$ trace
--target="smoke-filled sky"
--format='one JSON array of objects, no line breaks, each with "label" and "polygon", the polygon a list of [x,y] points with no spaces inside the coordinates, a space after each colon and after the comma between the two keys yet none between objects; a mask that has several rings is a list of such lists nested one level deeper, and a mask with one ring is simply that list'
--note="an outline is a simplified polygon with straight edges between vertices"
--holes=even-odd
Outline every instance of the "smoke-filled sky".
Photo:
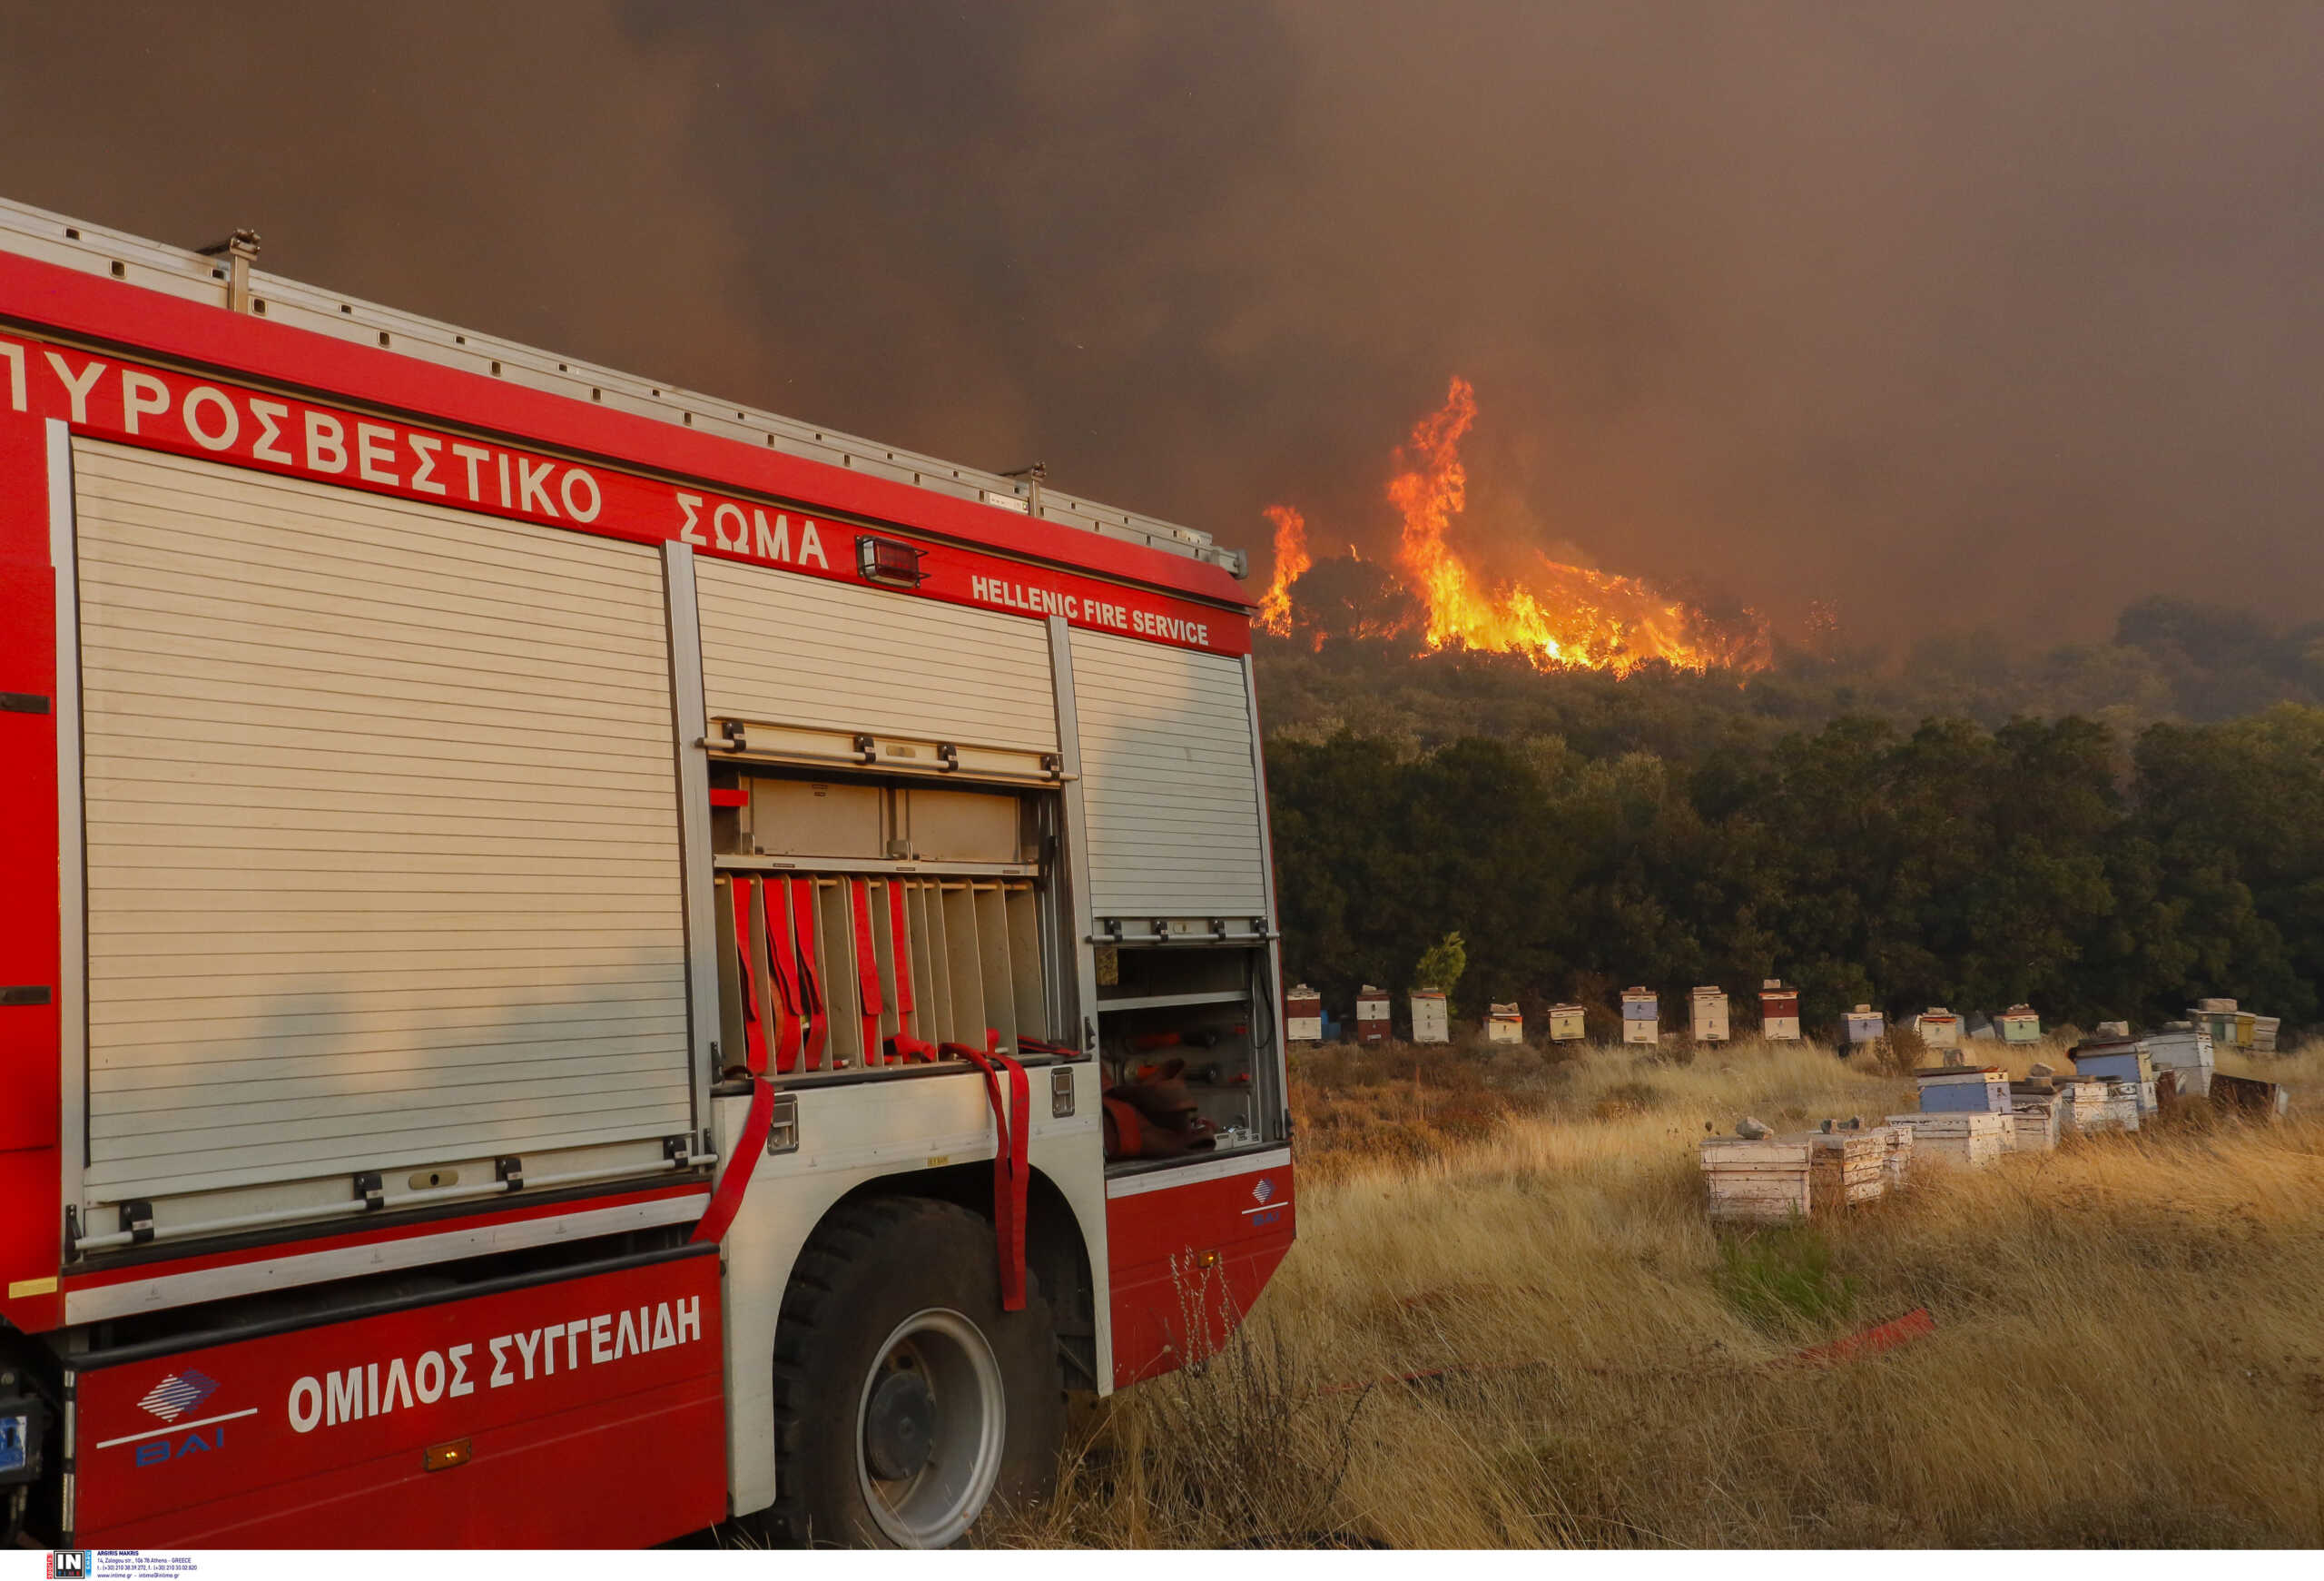
[{"label": "smoke-filled sky", "polygon": [[946,457],[1000,468],[1044,459],[1057,486],[1205,528],[1265,558],[1265,504],[1298,505],[1318,541],[1385,547],[1391,448],[1459,372],[1478,389],[1466,532],[1793,612],[1810,596],[1837,599],[1852,635],[1989,621],[2045,637],[2103,632],[2123,601],[2157,590],[2315,615],[2324,551],[2324,5],[2142,0],[1613,5],[1525,0],[586,4],[200,5],[11,5],[0,18],[0,194],[189,245],[253,225],[280,272]]}]

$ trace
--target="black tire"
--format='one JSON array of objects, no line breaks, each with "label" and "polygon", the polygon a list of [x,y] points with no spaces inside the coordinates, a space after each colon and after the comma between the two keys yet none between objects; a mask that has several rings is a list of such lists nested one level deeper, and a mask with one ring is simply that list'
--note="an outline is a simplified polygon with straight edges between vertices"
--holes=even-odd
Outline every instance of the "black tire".
[{"label": "black tire", "polygon": [[[1026,1309],[1003,1313],[991,1221],[951,1203],[912,1198],[875,1198],[841,1206],[814,1231],[795,1266],[778,1323],[773,1369],[778,1498],[762,1522],[771,1538],[818,1546],[941,1546],[956,1541],[989,1504],[1037,1501],[1053,1491],[1064,1421],[1062,1381],[1049,1308],[1029,1273]],[[920,1472],[884,1481],[875,1472],[899,1465],[896,1447],[918,1416],[930,1448]],[[874,1407],[881,1385],[906,1390],[906,1404],[884,1414]],[[997,1393],[1001,1420],[991,1424],[981,1413]],[[900,1371],[926,1380],[919,1396],[911,1378],[890,1381]],[[867,1416],[874,1418],[874,1448],[867,1453]],[[881,1438],[881,1422],[904,1434]],[[989,1475],[989,1492],[973,1490]]]}]

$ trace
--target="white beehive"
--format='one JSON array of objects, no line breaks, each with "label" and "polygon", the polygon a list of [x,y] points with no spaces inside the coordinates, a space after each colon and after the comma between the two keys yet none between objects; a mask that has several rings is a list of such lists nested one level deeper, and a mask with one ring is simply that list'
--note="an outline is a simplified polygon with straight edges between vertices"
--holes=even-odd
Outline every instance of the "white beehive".
[{"label": "white beehive", "polygon": [[1626,1044],[1658,1044],[1659,1040],[1659,998],[1653,992],[1641,986],[1626,989],[1622,994],[1623,1040]]},{"label": "white beehive", "polygon": [[1323,1015],[1321,996],[1311,987],[1303,984],[1293,987],[1285,996],[1285,1038],[1292,1042],[1319,1042],[1323,1036]]},{"label": "white beehive", "polygon": [[1729,1034],[1728,998],[1724,991],[1715,986],[1698,986],[1692,989],[1689,998],[1689,1023],[1692,1040],[1698,1042],[1719,1042],[1728,1041]]},{"label": "white beehive", "polygon": [[2252,1051],[2258,1052],[2279,1052],[2279,1036],[2280,1029],[2280,1017],[2254,1016]]},{"label": "white beehive", "polygon": [[1931,1007],[1915,1018],[1914,1027],[1928,1048],[1939,1050],[1957,1049],[1961,1046],[1963,1029],[1962,1017],[1944,1007]]},{"label": "white beehive", "polygon": [[2173,1074],[2177,1092],[2183,1096],[2207,1097],[2215,1068],[2215,1049],[2209,1033],[2191,1022],[2173,1022],[2144,1037],[2152,1067],[2157,1074],[2168,1071]]},{"label": "white beehive", "polygon": [[1762,1037],[1768,1041],[1800,1041],[1801,1032],[1797,991],[1785,986],[1779,979],[1765,979],[1760,995]]},{"label": "white beehive", "polygon": [[2008,1148],[2010,1123],[2007,1116],[1989,1113],[1921,1113],[1887,1116],[1888,1124],[1909,1127],[1914,1132],[1913,1157],[1942,1159],[1961,1168],[1984,1168],[1996,1161]]},{"label": "white beehive", "polygon": [[1552,1006],[1549,1013],[1549,1038],[1553,1042],[1580,1042],[1586,1036],[1584,1008],[1577,1004],[1565,1003]]},{"label": "white beehive", "polygon": [[1700,1144],[1700,1162],[1709,1193],[1709,1215],[1714,1221],[1779,1222],[1807,1216],[1811,1207],[1811,1161],[1809,1141],[1804,1138],[1748,1140],[1732,1137],[1706,1138]]},{"label": "white beehive", "polygon": [[1859,1045],[1879,1042],[1885,1036],[1885,1016],[1866,1004],[1859,1003],[1843,1017],[1843,1030],[1846,1042],[1851,1045]]},{"label": "white beehive", "polygon": [[1495,1003],[1491,1006],[1486,1026],[1488,1041],[1498,1043],[1521,1043],[1523,1040],[1522,1020],[1519,1006],[1515,1003]]},{"label": "white beehive", "polygon": [[1449,1016],[1446,997],[1442,992],[1414,991],[1410,997],[1413,1043],[1444,1043],[1449,1042]]}]

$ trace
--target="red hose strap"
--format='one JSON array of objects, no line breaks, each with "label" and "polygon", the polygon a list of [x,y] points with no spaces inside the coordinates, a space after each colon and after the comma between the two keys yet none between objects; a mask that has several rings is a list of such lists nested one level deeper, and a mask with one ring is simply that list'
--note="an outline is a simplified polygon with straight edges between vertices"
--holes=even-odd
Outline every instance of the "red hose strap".
[{"label": "red hose strap", "polygon": [[862,1023],[862,1048],[865,1066],[881,1064],[880,1024],[884,1010],[869,901],[869,884],[863,878],[851,880],[851,899],[855,938],[860,1008]]},{"label": "red hose strap", "polygon": [[727,1161],[713,1191],[710,1201],[691,1239],[694,1242],[715,1242],[723,1239],[740,1208],[757,1161],[763,1152],[772,1119],[773,1089],[763,1078],[754,1076],[753,1099],[733,1155]]},{"label": "red hose strap", "polygon": [[[984,1053],[960,1044],[946,1044],[946,1052],[957,1051],[982,1071],[997,1131],[994,1217],[1003,1310],[1017,1311],[1026,1307],[1026,1220],[1029,1178],[1029,1082],[1023,1066],[1004,1055]],[[1009,1084],[1005,1112],[1000,1081],[1004,1072]]]},{"label": "red hose strap", "polygon": [[760,1016],[760,1004],[755,967],[757,956],[752,918],[753,892],[761,886],[759,879],[737,877],[730,881],[730,886],[745,1032],[746,1068],[754,1074],[765,1071],[767,1053]]},{"label": "red hose strap", "polygon": [[889,908],[896,991],[896,1008],[899,1019],[899,1033],[907,1034],[911,1033],[915,1006],[910,960],[909,932],[903,884],[891,878],[888,885]]},{"label": "red hose strap", "polygon": [[905,1033],[900,1033],[886,1040],[884,1046],[886,1055],[890,1062],[934,1062],[943,1056],[937,1046]]},{"label": "red hose strap", "polygon": [[765,904],[775,1033],[774,1060],[776,1072],[788,1074],[798,1068],[803,1028],[796,976],[797,953],[791,914],[789,884],[779,877],[767,884]]},{"label": "red hose strap", "polygon": [[803,878],[792,880],[793,924],[803,1009],[808,1019],[803,1053],[806,1070],[822,1070],[828,1042],[826,1005],[816,973],[816,899],[814,880]]}]

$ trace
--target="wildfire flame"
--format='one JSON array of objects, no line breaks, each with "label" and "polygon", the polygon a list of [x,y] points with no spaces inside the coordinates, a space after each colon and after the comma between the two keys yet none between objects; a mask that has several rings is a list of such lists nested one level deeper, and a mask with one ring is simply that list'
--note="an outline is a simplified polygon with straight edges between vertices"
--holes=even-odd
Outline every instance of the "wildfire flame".
[{"label": "wildfire flame", "polygon": [[1314,564],[1306,542],[1305,522],[1300,511],[1286,506],[1275,505],[1265,508],[1264,514],[1275,527],[1273,568],[1271,582],[1257,609],[1256,623],[1261,628],[1277,636],[1289,636],[1291,613],[1290,586]]},{"label": "wildfire flame", "polygon": [[1466,473],[1458,447],[1478,416],[1475,392],[1467,380],[1453,377],[1443,407],[1415,424],[1386,494],[1403,519],[1396,561],[1403,581],[1423,606],[1428,647],[1523,654],[1538,669],[1590,667],[1622,675],[1654,660],[1700,673],[1714,667],[1758,669],[1770,662],[1766,625],[1748,610],[1739,629],[1722,629],[1696,608],[1669,598],[1636,578],[1605,574],[1538,555],[1531,576],[1521,583],[1488,578],[1447,539],[1451,527],[1466,505]]}]

